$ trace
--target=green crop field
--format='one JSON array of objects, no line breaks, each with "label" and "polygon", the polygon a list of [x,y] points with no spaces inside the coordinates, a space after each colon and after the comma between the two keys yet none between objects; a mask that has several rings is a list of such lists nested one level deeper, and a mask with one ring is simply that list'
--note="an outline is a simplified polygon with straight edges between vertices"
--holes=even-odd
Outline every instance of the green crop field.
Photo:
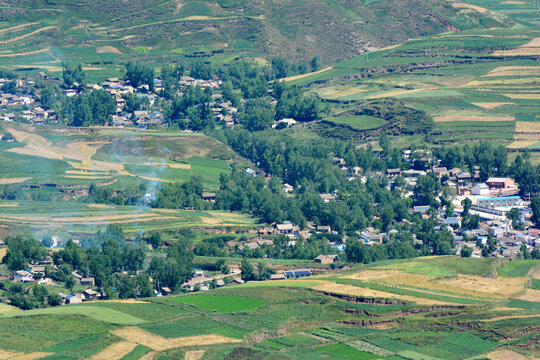
[{"label": "green crop field", "polygon": [[190,304],[202,309],[220,312],[234,312],[251,310],[267,304],[263,301],[239,297],[227,296],[210,296],[200,295],[198,296],[180,297],[172,299],[174,301],[186,304]]}]

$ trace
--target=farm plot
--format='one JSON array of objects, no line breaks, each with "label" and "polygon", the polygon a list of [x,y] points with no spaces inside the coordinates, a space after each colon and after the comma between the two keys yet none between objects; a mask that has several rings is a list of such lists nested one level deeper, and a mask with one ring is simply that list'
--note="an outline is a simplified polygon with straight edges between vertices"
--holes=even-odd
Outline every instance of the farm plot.
[{"label": "farm plot", "polygon": [[214,334],[182,337],[174,338],[165,338],[148,332],[136,327],[126,327],[111,331],[112,334],[132,342],[146,346],[157,351],[180,347],[201,346],[230,343],[235,343],[242,342],[242,340]]},{"label": "farm plot", "polygon": [[234,296],[223,296],[217,295],[213,296],[203,295],[198,295],[196,296],[191,296],[179,297],[172,299],[174,302],[194,305],[201,309],[226,313],[229,313],[241,311],[247,311],[258,308],[268,303],[260,300]]},{"label": "farm plot", "polygon": [[337,117],[329,117],[324,120],[332,122],[339,124],[344,124],[352,127],[356,129],[361,130],[376,128],[386,124],[387,122],[383,119],[377,118],[372,116],[362,115],[357,116]]}]

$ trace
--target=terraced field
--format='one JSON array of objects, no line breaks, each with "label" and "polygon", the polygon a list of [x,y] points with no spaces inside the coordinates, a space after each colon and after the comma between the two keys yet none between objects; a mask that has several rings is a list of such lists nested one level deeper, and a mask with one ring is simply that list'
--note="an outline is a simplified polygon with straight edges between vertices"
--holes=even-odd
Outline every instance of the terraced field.
[{"label": "terraced field", "polygon": [[[79,358],[110,359],[148,359],[166,356],[189,359],[283,358],[382,359],[444,359],[455,360],[467,358],[522,359],[539,357],[538,349],[534,344],[540,314],[537,299],[520,299],[538,291],[530,288],[531,279],[540,265],[538,261],[516,261],[503,263],[500,259],[463,259],[449,256],[381,262],[330,275],[298,280],[259,282],[213,290],[201,294],[134,300],[128,302],[102,301],[24,312],[0,308],[0,355],[6,358],[17,356],[71,359]],[[55,328],[55,332],[41,330],[45,328]]]},{"label": "terraced field", "polygon": [[331,100],[334,108],[334,115],[360,108],[371,99],[394,98],[413,108],[425,111],[435,119],[435,130],[427,140],[437,144],[454,143],[483,139],[495,141],[505,144],[512,150],[526,149],[533,150],[540,148],[540,132],[537,125],[540,121],[540,68],[538,64],[540,32],[535,1],[510,2],[500,0],[494,1],[451,2],[461,15],[477,13],[512,25],[507,28],[497,27],[441,34],[409,40],[397,46],[378,50],[335,64],[330,70],[293,80],[293,84],[307,86],[321,98]]}]

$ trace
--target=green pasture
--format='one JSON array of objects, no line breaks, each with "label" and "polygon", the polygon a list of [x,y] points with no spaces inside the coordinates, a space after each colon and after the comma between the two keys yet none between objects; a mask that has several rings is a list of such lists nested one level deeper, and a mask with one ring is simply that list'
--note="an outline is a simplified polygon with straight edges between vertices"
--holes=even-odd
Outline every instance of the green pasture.
[{"label": "green pasture", "polygon": [[522,277],[527,276],[532,269],[540,265],[540,260],[513,260],[515,261],[508,262],[497,268],[497,272],[499,276],[512,277]]},{"label": "green pasture", "polygon": [[335,117],[329,117],[324,119],[324,120],[336,123],[341,124],[347,125],[359,130],[364,130],[379,127],[387,123],[385,120],[371,116],[365,115],[357,115],[359,116]]}]

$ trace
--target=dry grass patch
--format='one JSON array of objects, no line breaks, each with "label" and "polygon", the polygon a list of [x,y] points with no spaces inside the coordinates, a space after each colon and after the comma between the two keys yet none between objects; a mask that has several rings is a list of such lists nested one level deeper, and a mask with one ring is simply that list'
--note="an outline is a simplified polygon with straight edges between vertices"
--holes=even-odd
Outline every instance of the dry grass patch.
[{"label": "dry grass patch", "polygon": [[18,53],[0,54],[0,57],[10,57],[8,58],[15,57],[24,56],[33,55],[41,53],[50,51],[50,48],[46,47],[48,48],[45,48],[37,50],[24,52]]},{"label": "dry grass patch", "polygon": [[470,103],[476,106],[488,109],[493,109],[500,106],[507,105],[515,105],[515,103],[509,102],[477,102],[473,103]]},{"label": "dry grass patch", "polygon": [[57,26],[47,26],[49,27],[44,27],[36,30],[29,33],[12,38],[11,38],[7,40],[0,41],[0,44],[5,44],[15,42],[34,35],[44,31],[46,31],[56,27]]},{"label": "dry grass patch", "polygon": [[528,94],[517,94],[507,93],[503,93],[502,95],[512,99],[540,99],[540,93],[536,94],[532,93]]},{"label": "dry grass patch", "polygon": [[499,56],[533,56],[540,55],[540,47],[519,47],[519,48],[508,50],[500,50],[494,51],[492,55]]},{"label": "dry grass patch", "polygon": [[534,302],[540,302],[540,290],[531,289],[527,289],[525,293],[515,298],[522,300]]},{"label": "dry grass patch", "polygon": [[537,315],[516,315],[500,316],[488,319],[482,319],[479,321],[486,322],[493,322],[502,320],[513,319],[529,318],[540,317],[540,314],[535,314]]},{"label": "dry grass patch", "polygon": [[123,342],[119,342],[111,345],[104,349],[100,352],[91,357],[90,359],[98,360],[105,359],[120,359],[131,352],[138,345],[132,342],[124,341]]},{"label": "dry grass patch", "polygon": [[451,114],[447,115],[443,115],[437,116],[434,119],[435,122],[440,122],[463,121],[472,121],[479,122],[483,121],[487,122],[498,121],[513,121],[516,119],[512,116],[492,116],[470,115],[464,115]]},{"label": "dry grass patch", "polygon": [[211,225],[215,225],[223,223],[223,220],[218,218],[206,217],[200,217],[201,221],[205,224]]},{"label": "dry grass patch", "polygon": [[90,208],[107,209],[113,208],[113,206],[105,204],[87,204],[86,206]]},{"label": "dry grass patch", "polygon": [[197,346],[212,345],[217,344],[242,342],[242,340],[214,334],[191,336],[186,337],[166,338],[153,334],[136,327],[125,327],[123,328],[111,331],[111,333],[125,339],[148,347],[154,350],[159,351],[180,347]]},{"label": "dry grass patch", "polygon": [[0,34],[16,31],[24,28],[27,27],[41,24],[38,22],[34,22],[30,23],[22,24],[10,27],[0,29]]},{"label": "dry grass patch", "polygon": [[103,47],[98,47],[96,50],[97,53],[110,53],[121,54],[121,52],[116,48],[112,46],[101,46]]},{"label": "dry grass patch", "polygon": [[366,288],[357,287],[349,285],[339,284],[332,282],[325,282],[325,283],[312,287],[313,289],[326,292],[340,294],[355,296],[359,296],[371,298],[394,298],[402,300],[409,301],[422,305],[447,305],[452,303],[442,301],[434,300],[412,296],[395,294]]},{"label": "dry grass patch", "polygon": [[502,350],[497,350],[487,354],[486,357],[492,360],[527,360],[528,358],[514,351],[509,350],[505,349],[500,349]]},{"label": "dry grass patch", "polygon": [[103,300],[99,301],[101,302],[120,303],[126,303],[130,304],[137,303],[135,304],[150,303],[147,301],[139,300],[131,298],[129,299],[119,299]]},{"label": "dry grass patch", "polygon": [[[7,248],[0,248],[0,261],[7,253]],[[0,312],[2,312],[1,310],[0,308]]]},{"label": "dry grass patch", "polygon": [[540,132],[540,122],[522,121],[517,121],[516,124],[516,132]]},{"label": "dry grass patch", "polygon": [[65,175],[64,178],[73,179],[79,179],[96,180],[109,179],[110,177],[111,176],[93,175]]},{"label": "dry grass patch", "polygon": [[346,276],[345,278],[353,279],[364,280],[383,279],[395,274],[402,272],[398,270],[367,270],[369,271],[365,271],[353,274],[354,275]]},{"label": "dry grass patch", "polygon": [[11,184],[19,183],[32,179],[32,177],[22,177],[20,178],[1,178],[0,181],[0,185],[4,185]]},{"label": "dry grass patch", "polygon": [[540,66],[500,66],[489,72],[486,76],[523,76],[540,75]]},{"label": "dry grass patch", "polygon": [[476,11],[482,14],[488,12],[488,9],[478,6],[470,4],[465,3],[461,3],[453,2],[451,4],[454,8],[459,9],[471,9]]},{"label": "dry grass patch", "polygon": [[526,148],[537,143],[539,141],[537,140],[516,140],[507,146],[507,148],[512,149],[519,149]]},{"label": "dry grass patch", "polygon": [[155,351],[151,351],[139,358],[139,360],[153,360],[154,358],[158,353]]},{"label": "dry grass patch", "polygon": [[471,292],[482,293],[491,295],[508,297],[524,290],[529,278],[521,277],[511,278],[503,277],[499,277],[495,279],[472,275],[459,274],[455,277],[435,280],[437,282],[446,286],[450,286],[461,289],[464,292]]},{"label": "dry grass patch", "polygon": [[185,355],[185,360],[198,360],[202,358],[204,356],[205,350],[197,350],[193,351],[187,351]]},{"label": "dry grass patch", "polygon": [[429,90],[431,89],[416,89],[412,90],[398,89],[400,90],[395,90],[382,93],[378,94],[376,94],[364,97],[366,99],[377,99],[381,98],[390,97],[398,95],[407,94],[416,92],[420,91]]},{"label": "dry grass patch", "polygon": [[528,43],[521,46],[522,48],[531,47],[540,47],[540,37],[536,38],[535,38]]},{"label": "dry grass patch", "polygon": [[21,353],[9,351],[4,350],[0,349],[0,360],[3,360],[10,359],[18,355],[23,354]]},{"label": "dry grass patch", "polygon": [[313,72],[299,75],[287,77],[280,80],[281,81],[291,81],[301,79],[315,74],[319,74],[330,70],[332,69],[332,67],[329,67]]},{"label": "dry grass patch", "polygon": [[18,355],[14,357],[9,358],[9,360],[28,360],[41,359],[53,354],[54,353],[38,352],[32,352],[34,353],[22,354]]}]

